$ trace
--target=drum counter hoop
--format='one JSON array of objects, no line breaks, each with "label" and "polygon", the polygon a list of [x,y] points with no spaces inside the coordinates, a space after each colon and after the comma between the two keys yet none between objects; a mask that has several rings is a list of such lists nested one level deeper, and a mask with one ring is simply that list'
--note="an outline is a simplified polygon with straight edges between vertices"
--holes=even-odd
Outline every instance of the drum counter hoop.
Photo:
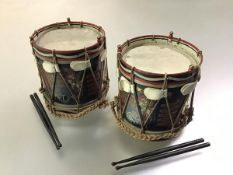
[{"label": "drum counter hoop", "polygon": [[133,38],[118,46],[117,53],[117,64],[119,89],[118,94],[111,103],[106,100],[106,96],[109,86],[106,52],[106,38],[103,28],[93,24],[85,22],[73,22],[68,18],[67,22],[56,23],[41,28],[33,33],[30,39],[33,53],[36,59],[38,70],[41,81],[41,86],[40,90],[43,94],[46,103],[49,110],[57,117],[74,118],[78,118],[99,107],[105,107],[110,105],[119,127],[132,137],[148,141],[155,140],[168,139],[174,137],[192,120],[193,110],[193,103],[195,88],[197,83],[200,79],[200,67],[203,59],[202,52],[194,45],[182,39],[174,37],[172,31],[169,36],[155,35],[149,35]]}]

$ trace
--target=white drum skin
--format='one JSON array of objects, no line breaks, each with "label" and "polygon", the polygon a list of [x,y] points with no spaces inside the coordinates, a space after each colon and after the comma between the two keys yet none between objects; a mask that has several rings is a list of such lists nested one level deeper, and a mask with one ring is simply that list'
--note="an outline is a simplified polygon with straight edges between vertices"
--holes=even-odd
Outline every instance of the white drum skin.
[{"label": "white drum skin", "polygon": [[77,50],[85,48],[93,45],[97,43],[97,38],[101,36],[99,32],[98,34],[95,30],[85,27],[74,26],[71,28],[61,28],[43,32],[38,38],[36,42],[37,45],[44,48],[52,50],[62,50],[66,51],[73,50]]},{"label": "white drum skin", "polygon": [[147,44],[149,45],[144,45],[133,48],[127,51],[123,57],[124,61],[131,66],[147,72],[163,74],[167,73],[168,74],[173,74],[188,71],[189,67],[192,65],[196,65],[196,63],[194,59],[191,55],[189,55],[174,47],[172,47],[168,45],[152,44]]}]

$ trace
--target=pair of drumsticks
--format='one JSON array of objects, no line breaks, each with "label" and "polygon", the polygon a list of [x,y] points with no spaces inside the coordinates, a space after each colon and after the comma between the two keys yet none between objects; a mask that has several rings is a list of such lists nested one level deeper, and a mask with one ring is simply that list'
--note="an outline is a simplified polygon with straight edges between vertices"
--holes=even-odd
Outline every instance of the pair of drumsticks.
[{"label": "pair of drumsticks", "polygon": [[[120,164],[124,164],[115,167],[117,171],[118,170],[123,168],[137,165],[147,163],[158,160],[162,159],[179,155],[185,153],[194,151],[200,149],[205,148],[210,146],[210,143],[208,142],[203,143],[204,139],[203,138],[199,138],[199,139],[194,140],[175,145],[159,149],[149,152],[148,152],[135,156],[115,162],[112,162],[112,166],[114,166]],[[60,149],[62,146],[55,131],[53,126],[43,106],[37,94],[35,93],[30,95],[30,97],[45,127],[51,138],[57,149]]]},{"label": "pair of drumsticks", "polygon": [[112,162],[112,166],[113,166],[124,163],[126,164],[120,165],[115,167],[117,171],[118,170],[127,167],[133,166],[141,164],[147,163],[158,160],[174,156],[189,152],[211,146],[209,142],[203,143],[204,141],[203,137],[198,139],[194,140],[171,146],[159,149],[149,152],[148,152],[135,156],[116,162]]},{"label": "pair of drumsticks", "polygon": [[52,140],[55,145],[57,150],[59,150],[62,145],[59,140],[57,135],[51,122],[41,102],[37,94],[35,93],[33,94],[31,94],[30,97],[34,106],[36,109],[44,125]]}]

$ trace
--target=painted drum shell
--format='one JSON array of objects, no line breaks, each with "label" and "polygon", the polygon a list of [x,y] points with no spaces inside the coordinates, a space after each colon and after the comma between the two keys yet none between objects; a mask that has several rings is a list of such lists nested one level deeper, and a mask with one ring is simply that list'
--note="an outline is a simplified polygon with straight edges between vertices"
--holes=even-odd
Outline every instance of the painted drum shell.
[{"label": "painted drum shell", "polygon": [[[164,98],[159,101],[159,102],[155,110],[152,112],[152,116],[145,127],[145,130],[152,131],[159,131],[168,130],[171,128],[171,124],[166,105],[166,102]],[[174,88],[170,88],[168,91],[167,96],[171,110],[171,113],[173,117],[173,120],[175,120],[178,113],[183,104],[186,97],[180,92],[181,87],[178,87]],[[133,93],[130,98],[124,114],[122,117],[130,123],[135,126],[139,128],[141,128],[141,124],[139,114],[137,108],[136,102]],[[137,84],[138,89],[137,92],[139,103],[140,108],[142,112],[143,115],[145,112],[146,107],[149,102],[144,93],[144,89],[149,87],[148,86],[144,86]],[[121,90],[120,89],[118,94],[119,100],[118,111],[122,111],[127,99],[128,93]],[[148,108],[148,112],[153,109],[152,108],[156,101],[151,101],[151,105]],[[177,127],[183,123],[177,123],[176,126]]]},{"label": "painted drum shell", "polygon": [[[91,71],[90,70],[86,70],[86,75],[84,79],[81,96],[80,97],[80,102],[79,100],[80,105],[84,105],[89,102],[93,100],[98,98],[100,95],[98,88],[95,83],[92,77]],[[82,76],[84,72],[84,70],[80,71],[75,71],[71,69],[69,64],[61,64],[60,63],[59,68],[63,75],[69,86],[76,96],[77,97],[79,93],[79,90]],[[56,82],[55,86],[54,95],[55,97],[54,102],[63,104],[68,105],[75,105],[76,103],[69,91],[67,90],[66,86],[61,77],[57,75],[56,78]],[[42,68],[40,72],[43,72],[43,80],[42,82],[47,94],[48,94],[48,97],[51,96],[52,92],[53,85],[54,73],[50,73],[45,71],[42,67],[43,61],[40,60],[38,63],[39,64],[38,66]],[[102,82],[100,70],[104,65],[105,63],[100,62],[98,56],[90,61],[94,73],[96,77],[97,82],[100,83]],[[46,82],[45,80],[47,80],[47,84]]]}]

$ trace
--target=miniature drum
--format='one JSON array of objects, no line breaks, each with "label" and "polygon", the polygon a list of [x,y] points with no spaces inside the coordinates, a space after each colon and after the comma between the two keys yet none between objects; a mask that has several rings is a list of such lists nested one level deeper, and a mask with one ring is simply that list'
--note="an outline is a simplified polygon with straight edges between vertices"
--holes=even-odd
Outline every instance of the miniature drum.
[{"label": "miniature drum", "polygon": [[102,27],[86,22],[73,22],[68,18],[67,22],[55,23],[41,28],[35,31],[30,38],[33,53],[36,59],[38,69],[41,82],[41,91],[43,94],[46,103],[51,112],[55,113],[55,116],[70,117],[76,118],[82,116],[88,112],[98,107],[105,102],[105,97],[107,93],[109,80],[108,75],[106,53],[106,42],[105,33]]},{"label": "miniature drum", "polygon": [[182,128],[188,124],[192,120],[193,110],[193,104],[194,92],[196,85],[200,78],[200,67],[203,59],[202,52],[194,45],[182,39],[173,37],[172,31],[169,36],[155,35],[148,35],[134,38],[118,46],[118,71],[119,91],[118,96],[115,101],[115,108],[113,105],[113,110],[118,124],[125,132],[133,137],[144,140],[155,140],[168,139],[176,136]]}]

